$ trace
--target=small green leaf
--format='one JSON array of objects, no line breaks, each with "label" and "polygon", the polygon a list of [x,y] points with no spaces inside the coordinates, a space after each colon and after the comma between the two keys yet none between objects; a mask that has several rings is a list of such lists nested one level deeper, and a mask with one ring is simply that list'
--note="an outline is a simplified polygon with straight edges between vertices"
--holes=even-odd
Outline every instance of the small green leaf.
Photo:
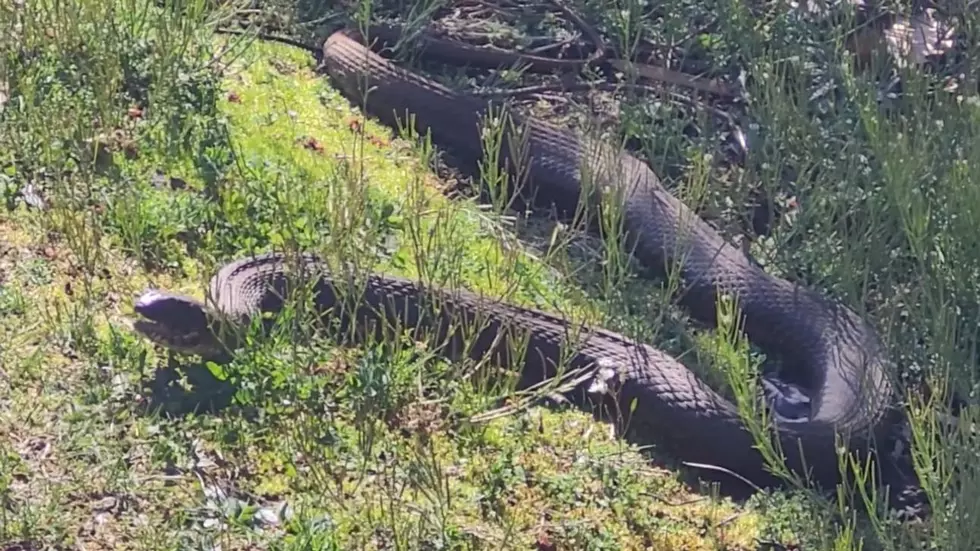
[{"label": "small green leaf", "polygon": [[228,379],[228,374],[226,370],[221,366],[212,361],[208,361],[205,365],[209,371],[216,379],[220,381],[224,381]]}]

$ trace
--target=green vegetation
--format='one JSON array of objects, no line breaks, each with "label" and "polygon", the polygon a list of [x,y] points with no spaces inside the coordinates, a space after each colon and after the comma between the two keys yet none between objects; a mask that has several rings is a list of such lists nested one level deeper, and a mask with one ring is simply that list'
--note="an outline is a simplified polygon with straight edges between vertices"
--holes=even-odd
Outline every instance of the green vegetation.
[{"label": "green vegetation", "polygon": [[[943,388],[973,397],[980,299],[980,195],[971,175],[980,167],[980,110],[974,90],[927,93],[939,77],[906,67],[901,98],[877,102],[889,61],[857,71],[844,48],[850,20],[818,25],[795,10],[773,6],[756,14],[735,0],[648,5],[638,0],[580,1],[570,5],[611,44],[631,52],[639,37],[686,54],[714,77],[747,76],[749,150],[743,166],[722,159],[732,126],[699,102],[679,102],[679,90],[644,96],[585,93],[602,110],[593,121],[565,103],[522,102],[522,107],[568,124],[624,137],[688,201],[730,234],[744,233],[747,204],[760,195],[798,206],[775,218],[769,235],[752,235],[751,252],[774,273],[807,281],[866,313],[883,334],[909,393],[916,453],[934,512],[922,522],[903,525],[885,514],[860,514],[867,500],[875,512],[881,496],[818,496],[804,489],[759,493],[741,504],[686,482],[677,464],[615,438],[609,426],[562,404],[433,358],[422,343],[385,342],[354,349],[339,349],[301,323],[252,342],[229,364],[220,366],[168,355],[130,329],[133,300],[148,286],[200,296],[217,265],[250,252],[273,249],[314,251],[364,270],[393,272],[447,287],[464,287],[617,331],[663,348],[722,388],[726,369],[755,367],[758,357],[737,339],[693,327],[670,302],[664,282],[645,280],[615,248],[542,217],[525,218],[464,193],[446,193],[454,176],[426,143],[367,120],[317,72],[310,52],[213,31],[244,19],[316,43],[357,17],[399,14],[409,23],[428,21],[438,4],[394,2],[337,7],[280,0],[235,7],[197,0],[38,1],[0,3],[0,181],[6,206],[0,213],[0,549],[571,549],[977,549],[978,444],[970,429],[976,408],[966,407],[955,429],[944,428]],[[512,46],[546,34],[561,42],[569,25],[540,7],[468,2],[448,22],[480,21],[487,37]],[[408,60],[406,64],[460,89],[515,88],[551,81],[510,69],[474,74]],[[484,174],[484,185],[503,185],[502,175]]]}]

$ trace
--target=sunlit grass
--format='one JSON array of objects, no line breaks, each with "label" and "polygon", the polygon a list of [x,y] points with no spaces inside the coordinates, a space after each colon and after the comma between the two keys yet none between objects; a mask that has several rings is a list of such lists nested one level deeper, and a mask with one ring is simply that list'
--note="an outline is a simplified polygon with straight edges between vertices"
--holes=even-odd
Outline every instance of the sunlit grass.
[{"label": "sunlit grass", "polygon": [[[800,494],[758,495],[748,506],[693,493],[613,435],[609,426],[562,408],[509,408],[508,390],[463,376],[469,369],[435,360],[418,343],[377,343],[346,352],[318,339],[301,346],[286,332],[258,340],[228,367],[178,363],[136,336],[126,325],[134,297],[149,286],[200,296],[215,267],[232,258],[262,249],[312,250],[365,271],[391,272],[559,313],[574,321],[608,325],[685,356],[693,364],[714,364],[708,378],[744,399],[749,390],[716,369],[745,374],[754,368],[746,344],[727,332],[676,332],[682,317],[666,306],[661,283],[639,281],[611,242],[582,241],[552,227],[537,228],[503,210],[444,195],[431,167],[435,151],[367,119],[315,72],[308,51],[211,34],[211,25],[228,15],[201,2],[79,1],[0,7],[0,88],[0,180],[9,207],[0,218],[0,542],[172,549],[204,546],[339,549],[371,547],[571,548],[753,549],[764,539],[839,549],[910,548],[919,528],[855,520],[850,503]],[[801,20],[783,13],[763,22],[738,3],[722,1],[707,11],[723,21],[690,47],[724,67],[740,55],[752,77],[750,114],[761,128],[743,172],[724,172],[706,159],[709,141],[679,139],[678,132],[649,128],[624,105],[625,123],[644,132],[647,155],[684,175],[668,181],[680,195],[723,217],[747,182],[785,192],[787,169],[799,208],[751,247],[768,269],[824,289],[870,317],[883,332],[899,372],[970,393],[976,362],[979,196],[971,177],[978,162],[975,97],[926,99],[914,70],[904,74],[911,107],[890,115],[878,108],[872,74],[852,72],[844,51]],[[926,521],[926,540],[943,549],[974,549],[976,447],[966,413],[959,428],[935,444],[941,403],[912,406],[920,472],[937,513]],[[684,37],[687,15],[707,8],[678,6],[654,29],[641,3],[624,0],[615,7],[583,6],[612,41],[632,48],[637,36]],[[33,211],[17,195],[27,183],[40,190],[50,208]],[[843,89],[841,97],[815,95],[827,81]],[[510,413],[485,424],[470,420],[499,410]],[[826,61],[817,67],[795,62],[815,56]]]}]

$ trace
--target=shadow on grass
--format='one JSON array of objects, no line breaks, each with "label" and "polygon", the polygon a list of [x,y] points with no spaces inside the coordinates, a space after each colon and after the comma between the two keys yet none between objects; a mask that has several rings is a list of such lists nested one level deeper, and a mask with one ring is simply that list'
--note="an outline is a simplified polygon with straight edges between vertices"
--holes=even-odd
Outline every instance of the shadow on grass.
[{"label": "shadow on grass", "polygon": [[150,380],[143,386],[147,394],[142,414],[162,414],[175,417],[183,417],[188,415],[217,414],[233,406],[234,398],[239,387],[231,381],[218,379],[208,368],[205,362],[179,364],[172,355],[168,362],[168,369],[157,369]]}]

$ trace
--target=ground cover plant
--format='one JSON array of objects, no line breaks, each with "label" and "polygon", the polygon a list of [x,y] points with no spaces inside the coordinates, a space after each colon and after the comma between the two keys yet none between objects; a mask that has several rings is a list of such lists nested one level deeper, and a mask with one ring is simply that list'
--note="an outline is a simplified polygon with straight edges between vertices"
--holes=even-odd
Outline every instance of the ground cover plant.
[{"label": "ground cover plant", "polygon": [[[856,64],[852,31],[862,25],[839,6],[827,17],[781,3],[699,2],[358,2],[47,1],[0,4],[0,178],[5,200],[0,229],[0,549],[974,549],[978,445],[971,433],[980,293],[980,194],[971,177],[980,157],[972,14],[950,7],[960,49],[932,69],[900,64],[883,49]],[[770,271],[827,291],[872,319],[886,341],[910,416],[914,456],[932,512],[916,522],[892,518],[881,496],[850,487],[829,495],[793,487],[736,500],[691,481],[691,468],[622,440],[608,425],[561,402],[553,387],[519,393],[506,378],[488,377],[476,366],[441,362],[422,344],[396,338],[344,348],[317,332],[297,304],[271,334],[254,333],[231,363],[221,365],[169,354],[132,331],[133,302],[149,286],[200,296],[217,266],[259,250],[312,251],[351,263],[360,272],[384,270],[451,288],[463,287],[622,333],[668,351],[732,397],[731,373],[748,373],[764,361],[735,331],[697,328],[670,301],[671,281],[647,280],[614,245],[543,217],[509,210],[494,192],[509,181],[491,169],[470,183],[425,139],[379,125],[317,74],[310,51],[256,39],[256,28],[315,46],[337,28],[384,20],[419,29],[435,26],[459,38],[552,56],[588,52],[597,42],[697,79],[708,91],[687,85],[559,86],[554,77],[509,69],[467,70],[418,58],[410,42],[392,54],[400,63],[459,90],[512,98],[516,108],[621,142],[648,161],[679,196],[744,246]],[[947,397],[953,390],[963,403],[952,426]]]}]

